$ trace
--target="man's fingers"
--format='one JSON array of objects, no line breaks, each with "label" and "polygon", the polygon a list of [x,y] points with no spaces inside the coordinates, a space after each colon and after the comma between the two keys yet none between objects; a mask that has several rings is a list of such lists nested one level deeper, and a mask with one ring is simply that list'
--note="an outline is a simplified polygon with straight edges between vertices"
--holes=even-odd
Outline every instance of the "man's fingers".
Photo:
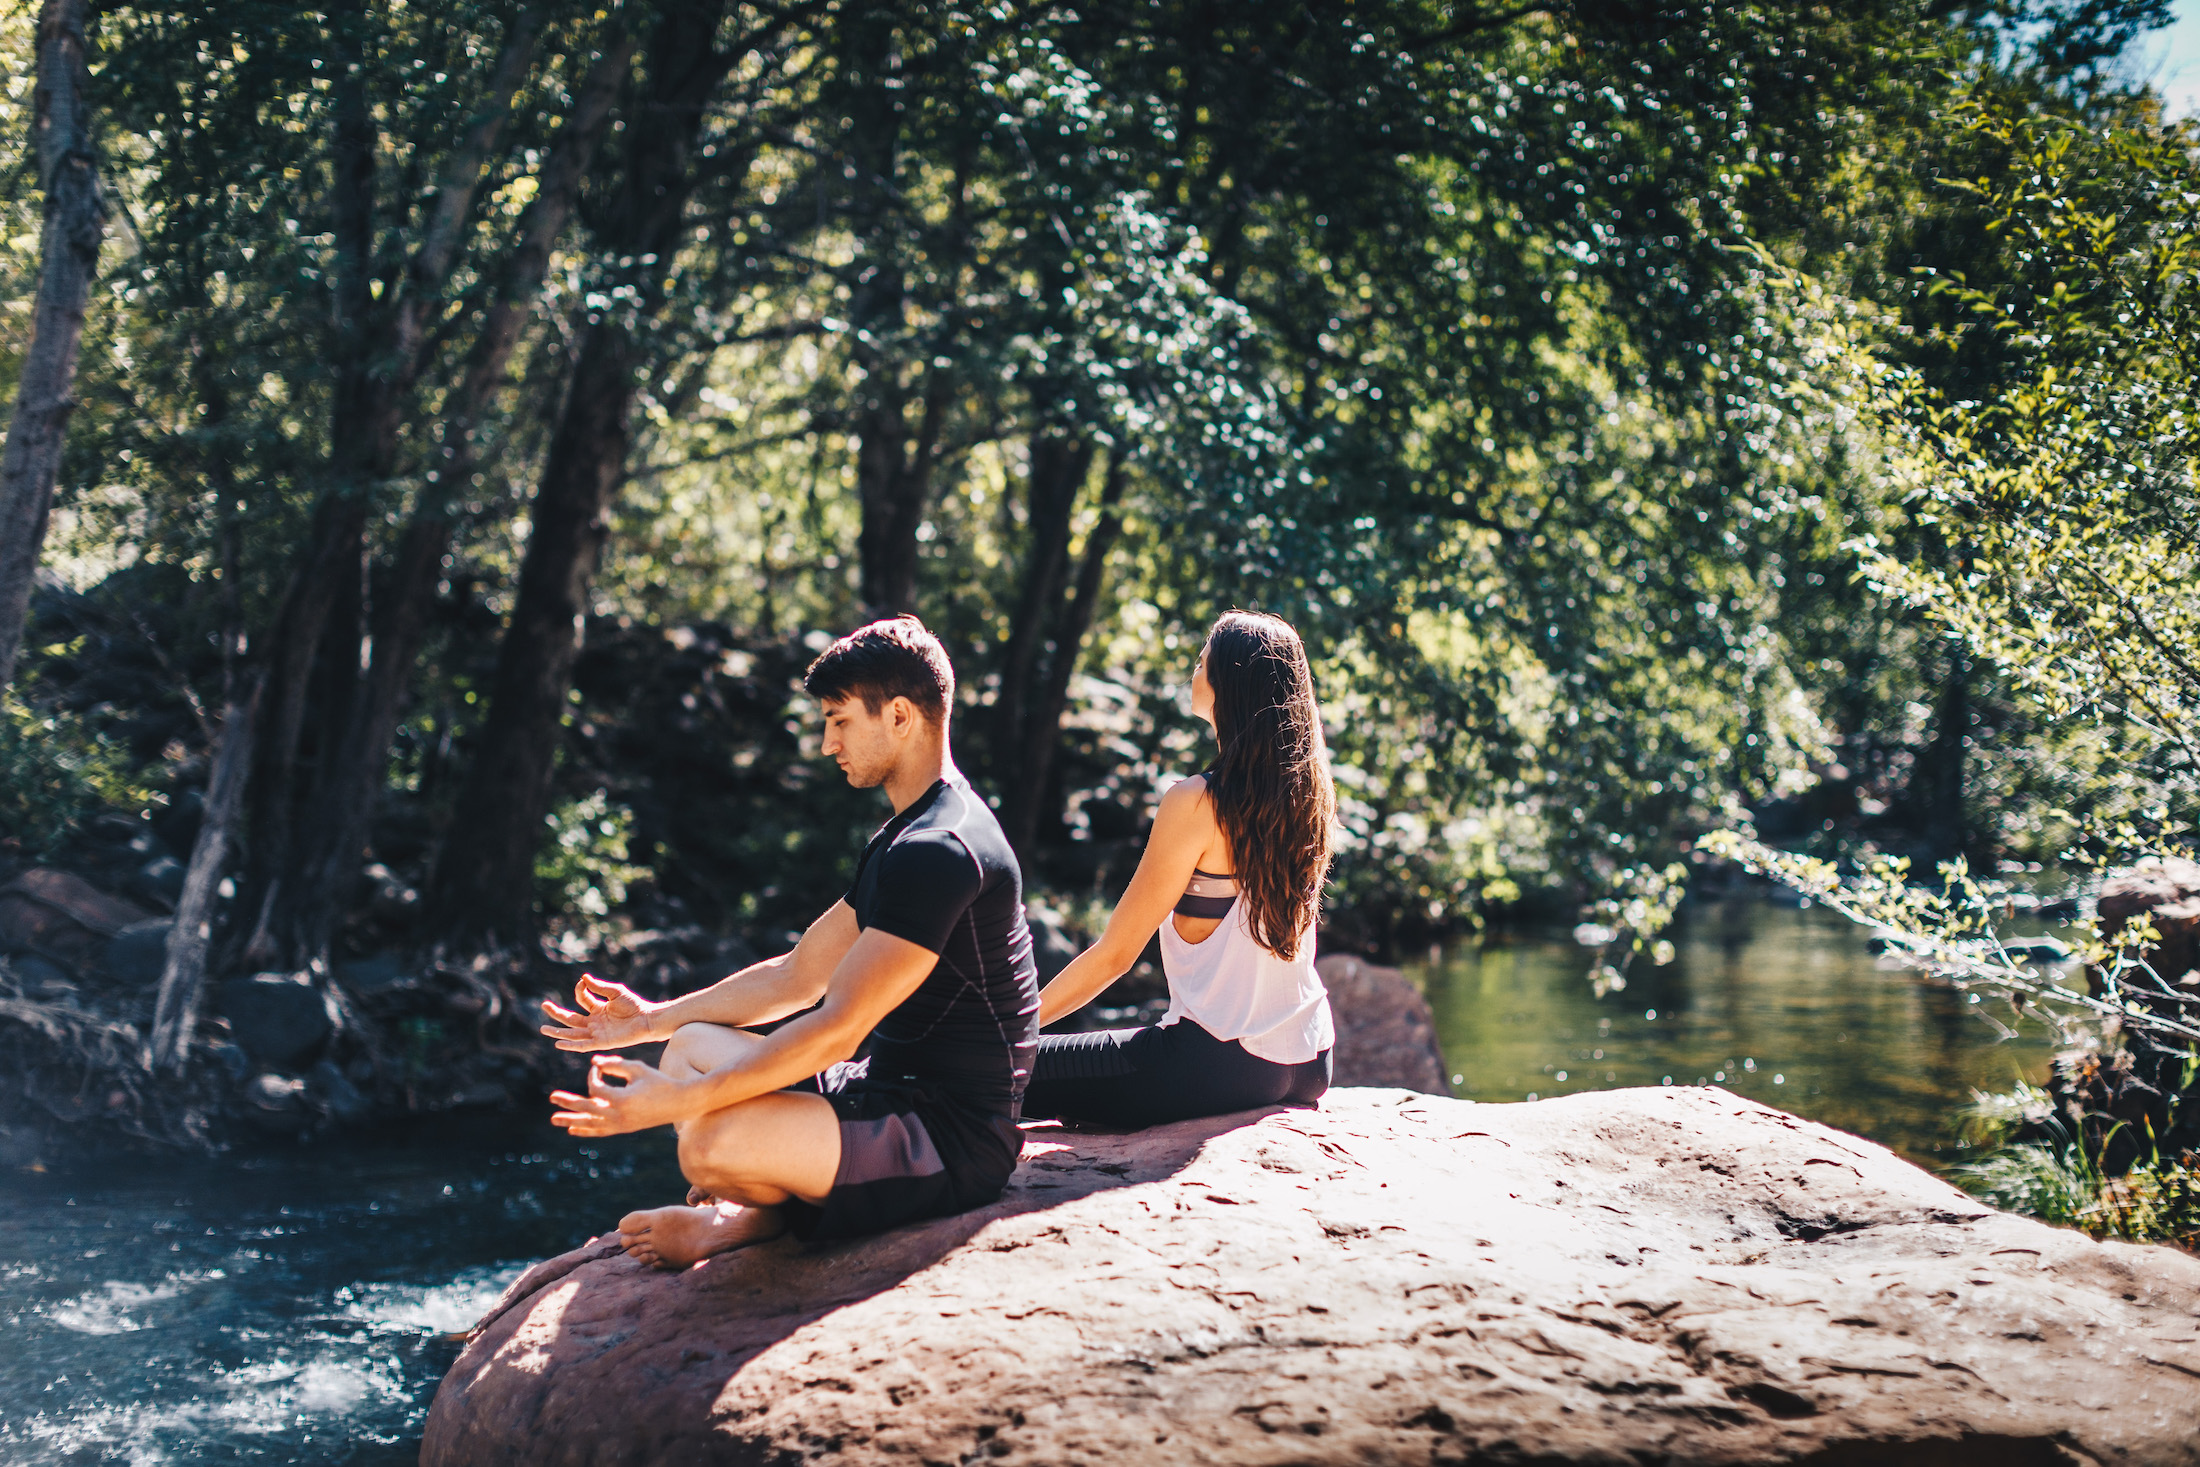
[{"label": "man's fingers", "polygon": [[543,999],[540,1006],[546,1015],[563,1024],[574,1025],[580,1023],[584,1018],[583,1014],[559,1006],[554,1000]]},{"label": "man's fingers", "polygon": [[560,1090],[552,1092],[549,1097],[554,1106],[561,1110],[593,1114],[601,1114],[607,1107],[607,1099],[591,1095],[582,1095]]}]

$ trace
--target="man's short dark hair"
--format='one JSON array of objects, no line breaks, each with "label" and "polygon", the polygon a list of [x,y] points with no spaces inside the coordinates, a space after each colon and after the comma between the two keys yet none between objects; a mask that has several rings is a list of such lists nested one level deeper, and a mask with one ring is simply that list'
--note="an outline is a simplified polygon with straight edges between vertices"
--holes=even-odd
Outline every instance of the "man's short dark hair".
[{"label": "man's short dark hair", "polygon": [[955,674],[941,642],[914,615],[903,615],[866,624],[834,642],[812,662],[804,677],[804,688],[822,703],[859,697],[874,717],[893,697],[905,697],[934,725],[944,722],[955,691]]}]

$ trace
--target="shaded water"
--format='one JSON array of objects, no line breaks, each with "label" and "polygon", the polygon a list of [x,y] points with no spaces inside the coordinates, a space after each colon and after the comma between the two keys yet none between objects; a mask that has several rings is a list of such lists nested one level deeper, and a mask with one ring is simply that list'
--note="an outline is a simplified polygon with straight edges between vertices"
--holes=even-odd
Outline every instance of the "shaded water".
[{"label": "shaded water", "polygon": [[[681,1194],[669,1137],[622,1138],[581,1148],[560,1132],[474,1120],[375,1145],[348,1142],[207,1163],[0,1175],[8,1227],[0,1236],[0,1464],[219,1463],[397,1464],[414,1462],[425,1409],[463,1331],[524,1265],[604,1229],[624,1211]],[[1643,968],[1625,992],[1598,1002],[1586,983],[1587,954],[1568,940],[1513,939],[1419,963],[1462,1095],[1488,1101],[1699,1078],[1886,1141],[1928,1161],[1949,1138],[1949,1115],[1974,1086],[2003,1089],[2019,1072],[2040,1078],[2046,1049],[2036,1034],[2004,1044],[1961,997],[1876,965],[1857,930],[1825,914],[1751,903],[1695,911],[1676,935],[1680,958],[1667,969]]]},{"label": "shaded water", "polygon": [[1514,1101],[1623,1086],[1710,1083],[1877,1140],[1929,1165],[1961,1160],[1954,1121],[1974,1090],[2007,1090],[2019,1077],[2043,1084],[2051,1047],[2041,1026],[2027,1022],[2009,1039],[1989,1021],[2011,1022],[2008,1005],[1957,993],[1868,952],[1865,932],[1821,908],[1799,910],[1752,899],[1692,908],[1672,933],[1677,959],[1664,969],[1638,959],[1625,989],[1599,1001],[1587,981],[1591,954],[1565,936],[1511,938],[1435,952],[1407,968],[1428,992],[1457,1095],[1480,1101]]}]

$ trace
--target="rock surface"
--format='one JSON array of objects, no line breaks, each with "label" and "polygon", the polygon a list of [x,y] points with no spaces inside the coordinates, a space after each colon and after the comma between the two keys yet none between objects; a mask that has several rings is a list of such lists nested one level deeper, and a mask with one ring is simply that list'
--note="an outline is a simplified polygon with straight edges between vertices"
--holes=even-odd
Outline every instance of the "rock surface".
[{"label": "rock surface", "polygon": [[0,888],[0,951],[36,954],[79,972],[96,963],[107,940],[125,927],[152,916],[144,909],[103,891],[73,874],[51,868],[28,869]]},{"label": "rock surface", "polygon": [[1428,1000],[1400,970],[1370,963],[1355,956],[1338,954],[1320,958],[1315,966],[1330,995],[1338,1037],[1333,1056],[1333,1083],[1339,1086],[1395,1086],[1435,1095],[1451,1094]]},{"label": "rock surface", "polygon": [[217,1011],[228,1021],[234,1040],[255,1060],[280,1070],[293,1068],[316,1052],[335,1032],[336,1013],[310,973],[266,973],[221,982],[215,990]]},{"label": "rock surface", "polygon": [[853,1244],[807,1247],[787,1239],[672,1275],[647,1272],[604,1239],[538,1266],[508,1290],[444,1380],[427,1424],[422,1464],[959,1463],[1440,1463],[2189,1464],[2200,1462],[2200,1260],[2164,1249],[2108,1244],[1996,1212],[1875,1146],[1712,1088],[1588,1093],[1526,1105],[1481,1105],[1392,1090],[1334,1090],[1318,1111],[1261,1112],[1119,1135],[1034,1128],[1011,1190],[992,1207]]}]

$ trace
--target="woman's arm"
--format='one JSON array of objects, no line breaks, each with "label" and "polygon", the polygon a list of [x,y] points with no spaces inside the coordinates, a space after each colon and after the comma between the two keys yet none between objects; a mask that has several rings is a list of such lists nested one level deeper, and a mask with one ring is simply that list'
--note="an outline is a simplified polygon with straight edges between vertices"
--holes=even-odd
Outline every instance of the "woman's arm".
[{"label": "woman's arm", "polygon": [[1083,1006],[1127,971],[1185,891],[1200,855],[1213,840],[1217,828],[1203,778],[1197,776],[1177,783],[1164,795],[1139,865],[1100,938],[1041,991],[1040,1020],[1042,1027]]}]

